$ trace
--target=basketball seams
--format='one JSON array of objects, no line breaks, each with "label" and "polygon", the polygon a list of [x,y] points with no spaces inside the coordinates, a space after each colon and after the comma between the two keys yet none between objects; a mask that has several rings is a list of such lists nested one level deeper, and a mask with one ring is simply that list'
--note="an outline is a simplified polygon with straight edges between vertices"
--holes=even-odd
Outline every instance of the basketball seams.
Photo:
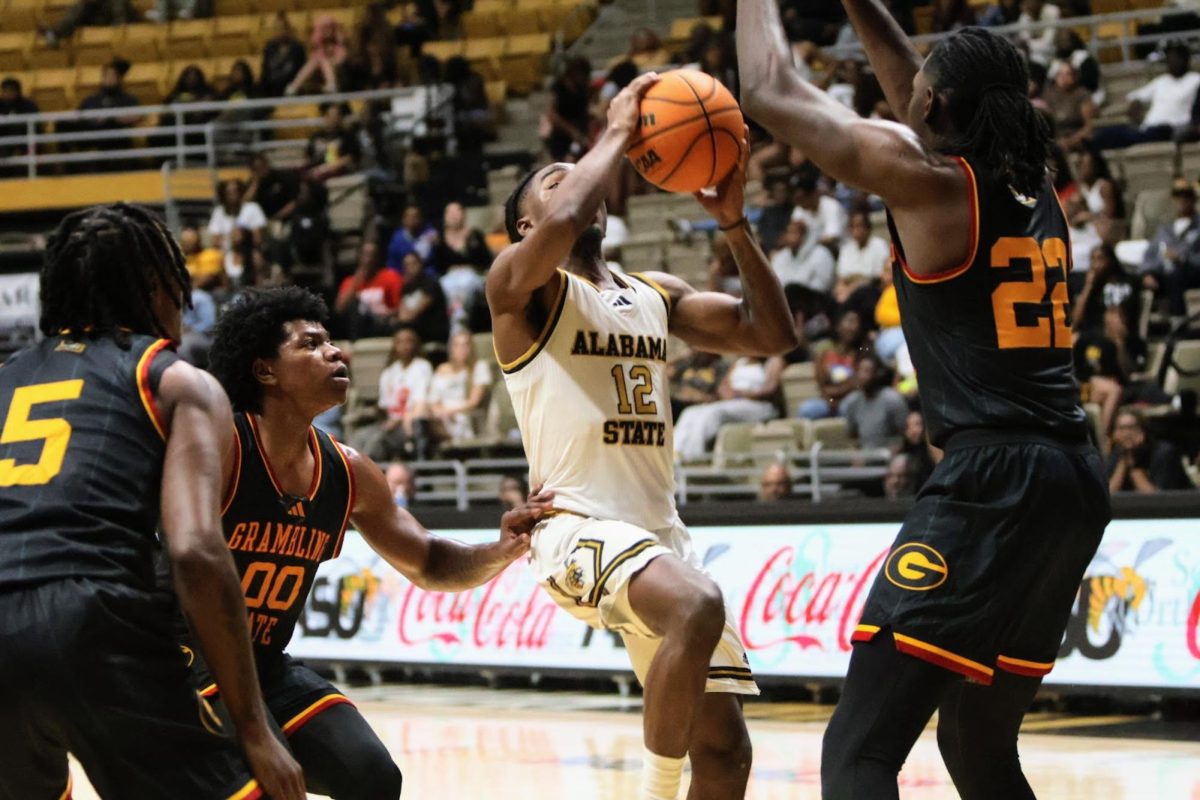
[{"label": "basketball seams", "polygon": [[[705,186],[710,186],[714,182],[717,162],[716,143],[711,119],[703,101],[693,85],[683,74],[676,74],[677,78],[684,83],[692,93],[704,116],[710,138],[711,152],[711,159],[710,174]],[[685,154],[689,153],[696,142],[692,142]]]},{"label": "basketball seams", "polygon": [[[655,138],[705,118],[705,114],[701,113],[683,120],[677,121],[666,127],[656,130],[651,134],[642,136],[630,149],[634,149],[654,140]],[[708,117],[711,122],[711,118],[734,112],[740,113],[740,107],[731,104],[716,111],[709,112]],[[660,102],[659,98],[654,98],[650,102]],[[718,128],[714,130],[725,130]],[[695,105],[690,103],[686,105]]]},{"label": "basketball seams", "polygon": [[[660,179],[660,183],[664,185],[663,188],[667,188],[665,185],[686,162],[688,157],[696,144],[707,136],[710,136],[711,132],[699,132],[682,152],[675,165],[667,175]],[[714,162],[715,160],[715,148],[714,150]],[[669,189],[668,187],[668,191],[676,191]]]}]

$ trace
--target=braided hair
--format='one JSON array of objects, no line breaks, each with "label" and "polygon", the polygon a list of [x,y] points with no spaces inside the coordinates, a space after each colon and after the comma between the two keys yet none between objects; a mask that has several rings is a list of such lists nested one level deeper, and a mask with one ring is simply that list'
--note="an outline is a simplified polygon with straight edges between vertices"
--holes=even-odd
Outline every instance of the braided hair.
[{"label": "braided hair", "polygon": [[154,314],[154,292],[166,291],[178,307],[190,307],[191,282],[180,247],[161,219],[145,208],[123,203],[82,209],[65,217],[49,238],[40,277],[41,318],[38,325],[44,335],[53,336],[69,331],[71,336],[115,334],[124,347],[128,342],[122,331],[165,337],[169,335]]},{"label": "braided hair", "polygon": [[930,55],[926,67],[934,88],[948,96],[947,113],[952,130],[945,132],[947,153],[972,158],[997,181],[1005,183],[1024,195],[1033,196],[1041,189],[1046,175],[1046,165],[1051,139],[1050,127],[1028,100],[1028,69],[1019,51],[1006,39],[985,29],[971,27],[962,29],[941,40]]}]

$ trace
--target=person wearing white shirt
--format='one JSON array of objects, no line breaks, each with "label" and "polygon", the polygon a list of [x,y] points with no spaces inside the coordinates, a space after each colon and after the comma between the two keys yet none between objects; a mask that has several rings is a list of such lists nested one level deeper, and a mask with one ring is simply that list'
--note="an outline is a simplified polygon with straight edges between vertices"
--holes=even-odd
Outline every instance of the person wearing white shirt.
[{"label": "person wearing white shirt", "polygon": [[209,234],[212,247],[223,251],[226,274],[235,281],[241,278],[245,269],[245,258],[249,252],[257,267],[262,264],[261,253],[264,231],[268,223],[267,217],[260,206],[253,201],[243,202],[245,187],[241,180],[224,180],[218,187],[218,204],[214,207],[207,230]]},{"label": "person wearing white shirt", "polygon": [[794,196],[795,208],[791,219],[804,221],[820,242],[832,250],[836,250],[841,244],[846,235],[848,219],[845,209],[836,199],[820,192],[815,176],[804,176],[798,181]]},{"label": "person wearing white shirt", "polygon": [[879,281],[890,260],[890,246],[880,237],[873,235],[868,214],[862,211],[856,211],[850,215],[848,230],[849,236],[840,249],[837,261],[837,281],[833,296],[840,303],[844,303],[857,288],[872,281]]},{"label": "person wearing white shirt", "polygon": [[772,255],[770,264],[773,271],[785,287],[791,284],[800,285],[819,293],[830,294],[834,287],[836,266],[830,251],[818,241],[816,231],[811,231],[803,219],[792,219],[780,240],[781,247]]},{"label": "person wearing white shirt", "polygon": [[1054,56],[1054,42],[1056,31],[1051,25],[1061,19],[1061,12],[1058,6],[1039,0],[1022,0],[1022,12],[1018,20],[1020,28],[1020,38],[1029,48],[1031,60],[1046,66]]},{"label": "person wearing white shirt", "polygon": [[453,335],[449,341],[447,361],[439,366],[434,373],[429,387],[428,404],[436,438],[453,442],[469,440],[477,436],[476,423],[484,408],[484,403],[493,380],[487,361],[475,359],[472,336],[469,332],[463,331]]},{"label": "person wearing white shirt", "polygon": [[1147,84],[1129,93],[1127,97],[1131,104],[1131,116],[1135,116],[1139,109],[1146,108],[1139,127],[1126,125],[1112,126],[1097,130],[1093,137],[1093,144],[1100,150],[1116,149],[1146,142],[1171,140],[1177,130],[1190,126],[1192,109],[1200,89],[1200,74],[1190,70],[1190,50],[1186,44],[1174,42],[1164,48],[1167,73],[1156,77]]},{"label": "person wearing white shirt", "polygon": [[384,412],[384,420],[360,430],[355,436],[354,446],[377,461],[388,461],[394,458],[428,457],[428,393],[434,370],[430,362],[419,356],[422,341],[413,329],[406,327],[395,332],[387,366],[380,375],[378,408]]}]

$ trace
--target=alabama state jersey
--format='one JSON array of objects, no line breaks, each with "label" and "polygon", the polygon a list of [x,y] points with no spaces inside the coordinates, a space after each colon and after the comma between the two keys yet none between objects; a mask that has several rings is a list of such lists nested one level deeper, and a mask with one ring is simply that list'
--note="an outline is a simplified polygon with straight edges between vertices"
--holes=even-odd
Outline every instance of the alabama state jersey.
[{"label": "alabama state jersey", "polygon": [[154,395],[163,372],[178,360],[167,341],[128,333],[120,343],[114,336],[50,337],[10,358],[0,370],[0,543],[0,592],[55,580],[82,578],[110,580],[145,589],[153,588],[162,471],[165,452],[165,430]]},{"label": "alabama state jersey", "polygon": [[259,666],[281,654],[289,642],[321,562],[337,556],[354,502],[354,486],[351,468],[340,445],[327,434],[312,427],[308,430],[309,444],[316,465],[309,490],[302,498],[282,492],[261,442],[257,422],[252,414],[236,413],[236,468],[222,512],[224,533],[235,562],[247,606],[249,626]]},{"label": "alabama state jersey", "polygon": [[1049,177],[1035,197],[1025,197],[974,168],[966,159],[956,159],[968,178],[971,220],[969,254],[961,266],[938,274],[917,275],[909,269],[897,231],[889,215],[894,254],[893,272],[905,338],[916,371],[922,408],[932,444],[942,446],[953,433],[966,429],[1019,429],[1076,441],[1086,438],[1086,424],[1073,371],[1067,278],[1071,268],[1069,229]]},{"label": "alabama state jersey", "polygon": [[554,507],[591,517],[623,521],[651,531],[669,527],[676,517],[671,413],[666,372],[669,298],[663,289],[646,277],[612,275],[620,288],[602,291],[588,281],[560,269],[559,292],[537,341],[520,359],[501,366],[510,393],[530,467],[531,481],[555,492]]}]

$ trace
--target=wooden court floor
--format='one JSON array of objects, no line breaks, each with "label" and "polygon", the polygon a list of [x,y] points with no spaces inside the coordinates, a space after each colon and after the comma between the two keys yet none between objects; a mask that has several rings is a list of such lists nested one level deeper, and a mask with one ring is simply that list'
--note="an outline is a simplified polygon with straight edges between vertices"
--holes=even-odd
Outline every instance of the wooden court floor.
[{"label": "wooden court floor", "polygon": [[[347,691],[395,756],[405,776],[404,796],[424,800],[528,800],[532,798],[568,797],[572,800],[623,800],[636,797],[641,751],[640,699],[621,700],[617,695],[433,686],[421,685]],[[1129,717],[1073,717],[1043,714],[1027,718],[1021,749],[1026,773],[1041,800],[1200,800],[1200,744],[1191,733],[1172,739],[1120,738],[1120,726],[1135,721]],[[818,800],[821,736],[832,707],[798,703],[754,703],[746,707],[755,755],[748,800]],[[901,797],[907,800],[950,800],[957,797],[939,758],[932,726],[919,741],[900,777]],[[95,800],[78,764],[73,764],[77,800]],[[1111,726],[1118,736],[1061,735],[1074,727],[1092,732]]]}]

